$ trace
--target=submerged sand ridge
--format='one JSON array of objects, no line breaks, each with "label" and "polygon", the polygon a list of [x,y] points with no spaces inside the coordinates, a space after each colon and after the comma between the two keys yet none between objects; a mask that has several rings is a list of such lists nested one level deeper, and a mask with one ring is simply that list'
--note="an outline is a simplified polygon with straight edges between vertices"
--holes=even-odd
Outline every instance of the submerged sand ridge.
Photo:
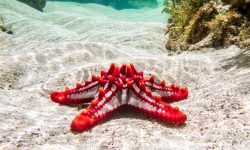
[{"label": "submerged sand ridge", "polygon": [[[219,148],[246,149],[250,142],[249,132],[250,128],[249,118],[250,108],[249,100],[250,78],[249,61],[250,53],[246,50],[242,50],[234,46],[227,49],[215,50],[211,49],[204,52],[189,53],[173,56],[167,56],[168,52],[164,47],[165,22],[159,22],[163,19],[155,17],[152,22],[147,15],[157,14],[155,9],[151,9],[144,13],[133,10],[118,11],[97,5],[89,5],[77,6],[73,4],[54,2],[49,2],[45,8],[45,12],[41,13],[17,2],[11,2],[3,0],[0,3],[0,13],[7,17],[6,22],[13,24],[14,35],[10,35],[0,32],[0,136],[0,149],[111,149],[206,149]],[[61,90],[67,85],[74,87],[76,82],[83,81],[93,74],[98,74],[101,69],[108,69],[110,63],[122,64],[127,63],[133,63],[138,70],[144,70],[146,76],[153,74],[158,79],[165,79],[167,83],[175,83],[189,88],[190,94],[188,99],[174,104],[187,114],[188,119],[185,125],[177,128],[135,112],[122,111],[115,114],[105,122],[84,133],[76,135],[70,132],[69,126],[72,120],[79,112],[77,108],[58,105],[50,101],[49,94],[52,90]],[[109,13],[101,13],[93,10],[97,8]],[[130,12],[136,13],[134,17],[129,16]],[[124,14],[124,18],[119,18],[120,14]]]}]

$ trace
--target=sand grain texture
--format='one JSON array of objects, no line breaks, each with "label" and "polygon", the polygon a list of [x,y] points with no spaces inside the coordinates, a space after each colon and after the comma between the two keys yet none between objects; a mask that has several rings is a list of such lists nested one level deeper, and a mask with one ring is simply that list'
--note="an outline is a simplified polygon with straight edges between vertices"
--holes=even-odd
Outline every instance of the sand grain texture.
[{"label": "sand grain texture", "polygon": [[[168,52],[164,47],[165,22],[160,22],[168,16],[157,15],[161,8],[144,10],[129,10],[117,11],[110,8],[97,5],[87,5],[79,6],[56,2],[48,2],[44,13],[39,12],[25,5],[15,1],[0,0],[0,14],[6,17],[6,23],[13,24],[14,35],[8,35],[0,31],[0,149],[89,149],[93,150],[104,149],[218,149],[246,149],[250,144],[250,125],[249,121],[250,115],[250,66],[249,62],[250,56],[249,50],[242,50],[234,46],[219,50],[209,49],[204,52],[186,53],[175,56],[167,56]],[[153,74],[159,79],[165,79],[167,83],[175,83],[189,88],[190,94],[188,99],[174,104],[187,113],[188,119],[185,125],[178,127],[174,127],[150,118],[139,113],[122,111],[115,114],[105,122],[84,133],[76,135],[70,132],[69,126],[72,120],[79,112],[75,107],[60,106],[50,101],[49,94],[52,90],[61,90],[68,85],[73,87],[76,82],[83,81],[93,74],[98,74],[101,69],[108,69],[111,63],[121,64],[126,63],[133,63],[140,70],[144,70],[146,75]]]}]

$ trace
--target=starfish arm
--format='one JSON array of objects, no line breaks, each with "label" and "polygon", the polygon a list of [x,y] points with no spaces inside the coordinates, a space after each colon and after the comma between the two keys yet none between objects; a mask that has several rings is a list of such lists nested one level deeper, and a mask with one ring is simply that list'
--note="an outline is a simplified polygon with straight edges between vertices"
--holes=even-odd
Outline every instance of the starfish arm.
[{"label": "starfish arm", "polygon": [[88,108],[84,110],[72,121],[71,126],[71,130],[77,132],[82,132],[87,130],[93,127],[101,122],[110,116],[120,105],[118,98],[115,96],[118,90],[119,89],[115,86],[112,87],[114,88],[111,88],[109,87],[103,90],[101,87],[99,90],[99,92],[95,100],[93,100],[91,104]]},{"label": "starfish arm", "polygon": [[132,91],[133,91],[135,96],[132,96],[132,97],[129,103],[132,106],[136,108],[140,111],[154,118],[167,122],[171,124],[178,125],[184,123],[186,120],[186,115],[177,108],[179,107],[172,107],[171,105],[167,104],[162,101],[160,96],[153,96],[149,94],[148,93],[147,91],[142,89],[135,83],[132,86]]},{"label": "starfish arm", "polygon": [[130,66],[134,74],[138,76],[143,77],[143,72],[141,71],[142,72],[138,72],[135,68],[133,64],[130,64]]},{"label": "starfish arm", "polygon": [[68,88],[64,89],[66,90],[61,92],[56,91],[52,92],[51,95],[51,100],[57,103],[67,105],[74,104],[78,104],[90,102],[94,97],[98,89],[99,82],[99,78],[95,76],[93,76],[92,79],[92,81],[85,81],[85,83],[83,84],[77,83],[75,88],[70,89]]},{"label": "starfish arm", "polygon": [[[154,81],[154,77],[151,76],[145,83],[145,86],[149,89],[154,91],[159,94],[162,98],[162,100],[169,103],[171,102],[180,101],[186,99],[188,96],[188,92],[187,88],[180,87],[173,84],[167,86],[164,80],[159,83],[155,83]],[[153,95],[155,95],[154,92]]]}]

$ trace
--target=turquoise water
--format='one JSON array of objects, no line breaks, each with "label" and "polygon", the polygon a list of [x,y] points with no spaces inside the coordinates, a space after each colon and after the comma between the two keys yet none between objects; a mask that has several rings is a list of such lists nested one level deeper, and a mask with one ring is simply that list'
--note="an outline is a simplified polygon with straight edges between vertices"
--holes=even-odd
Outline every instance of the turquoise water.
[{"label": "turquoise water", "polygon": [[[113,47],[126,52],[131,51],[131,53],[142,54],[148,52],[157,54],[161,53],[166,54],[165,43],[166,38],[164,34],[166,30],[168,15],[162,12],[163,6],[162,1],[158,1],[157,7],[146,7],[135,9],[125,9],[119,10],[112,7],[94,3],[86,3],[86,4],[74,2],[48,1],[44,9],[44,12],[40,12],[24,4],[17,1],[1,0],[0,3],[0,14],[4,16],[6,20],[6,24],[11,24],[14,32],[13,38],[19,43],[23,44],[27,44],[22,46],[28,51],[33,48],[37,48],[51,45],[58,45],[58,43],[63,43],[75,41],[80,42],[97,42],[102,45],[109,45]],[[9,48],[8,42],[2,45],[1,49],[13,49],[11,44]]]},{"label": "turquoise water", "polygon": [[[70,13],[81,13],[81,11],[83,11],[89,13],[89,15],[93,15],[93,19],[95,19],[95,16],[104,15],[102,16],[107,17],[115,20],[132,21],[156,22],[161,22],[166,23],[168,18],[168,16],[166,13],[162,13],[163,7],[163,0],[158,0],[156,5],[152,4],[153,7],[147,7],[147,4],[145,7],[141,7],[136,9],[135,8],[131,8],[128,6],[119,6],[119,9],[116,8],[109,5],[105,5],[100,3],[80,3],[75,1],[80,1],[78,0],[51,0],[47,2],[47,5],[44,10],[46,11],[50,11],[51,9],[51,4],[55,4],[59,5],[56,7],[63,7],[64,4],[64,8],[65,12],[70,11],[72,12]],[[72,7],[75,7],[73,12]],[[84,16],[84,12],[82,15]]]},{"label": "turquoise water", "polygon": [[69,2],[86,3],[95,3],[107,6],[110,6],[116,9],[128,9],[132,8],[133,9],[145,7],[154,7],[154,8],[161,4],[163,2],[161,2],[162,0],[159,1],[155,0],[48,0],[51,1],[58,1]]}]

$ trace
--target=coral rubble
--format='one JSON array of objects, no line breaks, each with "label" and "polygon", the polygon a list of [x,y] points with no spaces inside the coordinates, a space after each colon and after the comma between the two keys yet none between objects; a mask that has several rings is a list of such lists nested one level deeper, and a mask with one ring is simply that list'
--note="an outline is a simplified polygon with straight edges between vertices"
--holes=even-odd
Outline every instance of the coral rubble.
[{"label": "coral rubble", "polygon": [[11,29],[12,26],[11,25],[7,26],[5,24],[4,19],[1,15],[0,17],[0,29],[2,32],[6,32],[8,34],[13,34],[13,31]]},{"label": "coral rubble", "polygon": [[172,0],[172,3],[165,1],[165,7],[163,11],[167,12],[171,14],[171,18],[169,19],[169,23],[167,33],[169,38],[166,42],[166,48],[173,51],[177,52],[181,52],[183,50],[192,50],[199,49],[205,47],[227,47],[230,45],[234,44],[240,47],[250,47],[250,35],[249,37],[250,29],[249,17],[250,15],[250,2],[243,0],[239,1],[231,0],[219,1],[221,0],[196,0],[198,1],[180,0],[178,1]]}]

